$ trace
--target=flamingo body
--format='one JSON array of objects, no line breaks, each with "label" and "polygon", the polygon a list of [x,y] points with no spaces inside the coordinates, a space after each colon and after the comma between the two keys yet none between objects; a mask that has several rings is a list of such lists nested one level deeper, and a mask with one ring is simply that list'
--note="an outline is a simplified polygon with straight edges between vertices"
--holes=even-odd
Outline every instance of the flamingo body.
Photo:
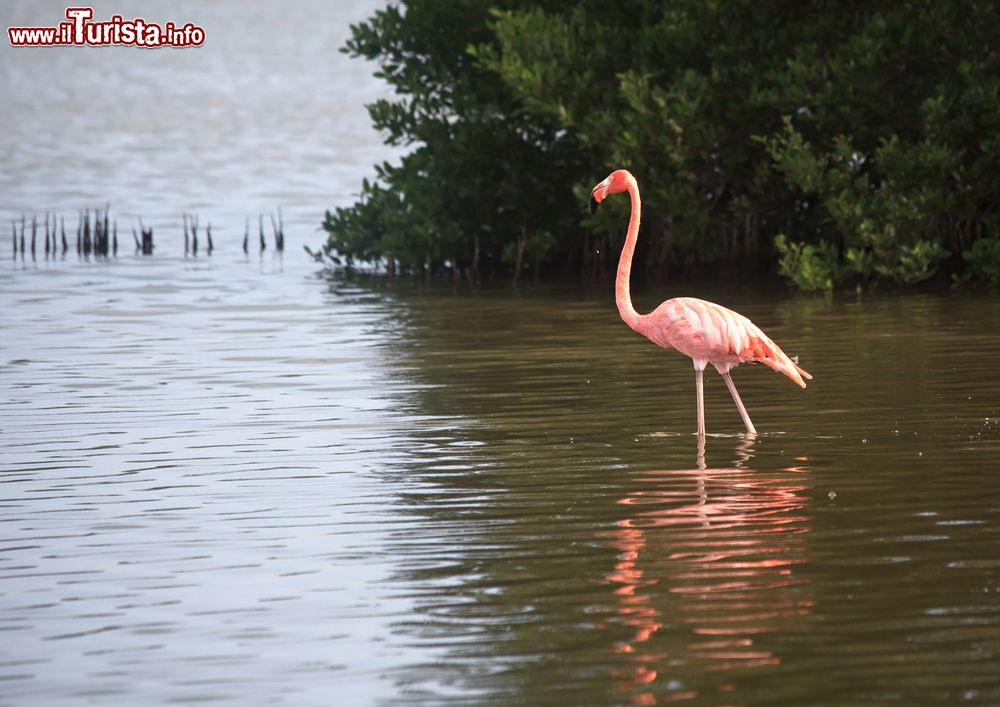
[{"label": "flamingo body", "polygon": [[741,363],[762,363],[787,376],[802,388],[807,386],[802,378],[811,379],[811,375],[801,368],[749,319],[720,305],[696,298],[680,297],[665,301],[649,314],[639,314],[633,307],[630,294],[630,272],[640,225],[641,204],[637,182],[627,170],[617,170],[591,190],[591,205],[592,212],[609,194],[629,192],[632,208],[625,241],[619,262],[616,280],[616,304],[625,323],[661,347],[674,348],[692,359],[696,373],[698,436],[703,438],[705,434],[703,390],[703,371],[710,362],[723,378],[735,402],[748,433],[755,434],[755,429],[732,381],[730,370]]},{"label": "flamingo body", "polygon": [[761,363],[787,376],[802,387],[806,386],[803,377],[812,378],[809,374],[799,369],[783,351],[752,322],[742,315],[715,303],[695,298],[680,297],[665,301],[650,314],[640,316],[640,332],[661,347],[675,349],[688,356],[703,369],[708,362],[721,372],[727,372],[741,363]]}]

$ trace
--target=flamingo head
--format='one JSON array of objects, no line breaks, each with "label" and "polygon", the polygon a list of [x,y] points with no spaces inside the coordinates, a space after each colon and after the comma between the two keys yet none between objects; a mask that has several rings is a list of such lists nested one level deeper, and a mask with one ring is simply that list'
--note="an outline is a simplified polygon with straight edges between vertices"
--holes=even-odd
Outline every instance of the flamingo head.
[{"label": "flamingo head", "polygon": [[591,194],[590,203],[590,210],[592,214],[596,212],[598,205],[610,194],[619,193],[627,190],[630,181],[634,181],[634,178],[628,170],[620,169],[613,172],[605,179],[594,187]]}]

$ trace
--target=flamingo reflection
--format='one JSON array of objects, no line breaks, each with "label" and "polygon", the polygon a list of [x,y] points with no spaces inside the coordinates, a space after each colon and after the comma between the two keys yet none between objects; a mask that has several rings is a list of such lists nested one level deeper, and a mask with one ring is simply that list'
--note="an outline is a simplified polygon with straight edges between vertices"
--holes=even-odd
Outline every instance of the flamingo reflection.
[{"label": "flamingo reflection", "polygon": [[[804,559],[810,519],[806,513],[807,478],[803,465],[761,473],[746,467],[753,456],[753,438],[747,436],[736,450],[736,462],[729,468],[706,468],[701,446],[696,469],[651,471],[635,477],[634,490],[617,502],[628,512],[612,534],[612,544],[619,552],[618,561],[607,579],[615,585],[615,622],[628,628],[628,638],[614,645],[616,651],[630,656],[632,667],[618,678],[637,704],[655,704],[657,693],[646,687],[665,669],[677,683],[661,695],[676,699],[697,697],[697,692],[684,692],[683,678],[693,673],[775,665],[781,658],[763,644],[764,635],[788,629],[809,613],[813,603],[803,580],[794,570]],[[733,688],[720,683],[721,690]]]}]

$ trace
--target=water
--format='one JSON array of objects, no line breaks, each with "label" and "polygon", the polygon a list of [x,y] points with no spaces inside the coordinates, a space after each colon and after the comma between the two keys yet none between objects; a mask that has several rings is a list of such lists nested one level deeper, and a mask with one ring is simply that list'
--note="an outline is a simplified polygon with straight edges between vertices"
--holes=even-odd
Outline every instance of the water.
[{"label": "water", "polygon": [[4,466],[2,571],[3,693],[16,704],[48,704],[90,700],[137,704],[259,696],[322,704],[332,679],[351,704],[392,693],[367,679],[408,653],[404,647],[384,644],[391,622],[410,613],[409,602],[393,593],[383,552],[397,519],[382,512],[387,490],[379,477],[398,445],[386,395],[377,392],[384,363],[368,332],[385,311],[377,298],[353,289],[329,291],[304,272],[286,273],[269,262],[193,264],[180,259],[135,260],[125,262],[70,264],[3,277],[5,316],[3,434]]},{"label": "water", "polygon": [[997,700],[1000,606],[1000,562],[996,557],[999,498],[994,490],[1000,430],[996,336],[983,330],[999,314],[996,300],[944,295],[889,296],[847,301],[738,296],[735,303],[789,347],[816,378],[804,392],[765,368],[739,368],[735,378],[762,435],[747,440],[719,378],[707,379],[709,439],[701,457],[693,435],[693,377],[687,360],[648,344],[618,321],[605,293],[538,288],[516,298],[505,288],[468,292],[321,277],[308,265],[239,256],[203,261],[140,257],[9,270],[0,283],[5,308],[2,424],[4,452],[0,565],[3,693],[10,704],[206,701],[306,704],[387,702],[655,703],[678,698],[706,703]]},{"label": "water", "polygon": [[241,241],[248,216],[256,232],[258,214],[275,214],[279,205],[298,251],[304,242],[316,243],[324,210],[352,203],[364,177],[373,177],[373,164],[395,156],[372,128],[364,105],[389,94],[387,88],[371,76],[376,66],[340,54],[352,23],[360,22],[385,3],[374,0],[298,0],[293,10],[271,3],[249,3],[226,0],[209,3],[188,0],[98,1],[92,3],[95,21],[106,21],[114,14],[156,22],[195,23],[206,30],[205,46],[185,49],[120,47],[11,47],[6,39],[6,26],[53,26],[63,19],[67,4],[51,0],[14,0],[3,3],[4,40],[0,44],[0,82],[5,100],[0,120],[0,240],[6,247],[12,217],[50,212],[66,217],[68,231],[75,228],[78,209],[109,206],[126,236],[139,217],[161,234],[181,239],[181,213],[197,213],[203,227],[211,221],[215,238]]},{"label": "water", "polygon": [[[302,20],[254,5],[246,22],[226,26],[243,4],[225,2],[144,8],[143,15],[197,19],[219,46],[171,53],[130,50],[4,53],[0,74],[13,87],[0,118],[7,169],[0,171],[0,392],[0,705],[212,703],[227,704],[807,704],[1000,702],[1000,499],[996,479],[1000,431],[1000,300],[989,294],[945,293],[819,297],[691,285],[636,290],[640,312],[673,295],[709,296],[750,316],[816,377],[805,391],[763,367],[739,367],[733,376],[761,435],[748,440],[720,378],[706,374],[708,441],[696,445],[692,367],[681,355],[657,349],[620,323],[606,285],[472,289],[325,275],[302,253],[324,209],[343,203],[382,151],[357,104],[382,90],[336,52],[347,26],[373,9],[363,2],[314,7],[315,42],[291,32]],[[155,256],[11,258],[4,222],[23,213],[65,212],[109,201],[122,219],[141,214],[158,232]],[[240,251],[243,218],[282,204],[291,242],[284,255]],[[186,209],[216,220],[217,251],[210,257],[184,257],[179,213]],[[168,93],[155,114],[135,110],[124,85],[137,72]],[[11,16],[58,16],[58,5],[14,3]],[[120,92],[74,92],[98,70]],[[102,148],[92,152],[61,136],[92,128]],[[305,91],[327,71],[351,79]],[[45,161],[46,149],[73,157],[62,164]],[[201,98],[181,109],[173,90]],[[233,66],[246,66],[247,77],[230,85]],[[276,93],[267,111],[249,109]],[[129,8],[101,6],[98,17]]]},{"label": "water", "polygon": [[439,486],[420,506],[427,519],[445,527],[434,536],[457,544],[448,555],[431,541],[438,563],[409,575],[427,587],[426,618],[411,629],[429,645],[455,641],[438,675],[495,699],[532,703],[653,703],[683,698],[710,704],[995,700],[1000,696],[1000,562],[995,558],[1000,497],[995,491],[1000,399],[995,363],[999,337],[983,328],[1000,314],[996,300],[931,295],[836,301],[739,296],[732,302],[789,346],[817,378],[804,392],[768,370],[740,368],[735,378],[763,435],[752,441],[739,436],[740,420],[717,376],[707,386],[709,437],[702,469],[694,440],[693,374],[686,359],[659,350],[625,328],[607,302],[549,293],[530,297],[436,297],[413,308],[410,342],[398,362],[429,388],[418,393],[419,409],[455,419],[452,433],[433,431],[408,476]]}]

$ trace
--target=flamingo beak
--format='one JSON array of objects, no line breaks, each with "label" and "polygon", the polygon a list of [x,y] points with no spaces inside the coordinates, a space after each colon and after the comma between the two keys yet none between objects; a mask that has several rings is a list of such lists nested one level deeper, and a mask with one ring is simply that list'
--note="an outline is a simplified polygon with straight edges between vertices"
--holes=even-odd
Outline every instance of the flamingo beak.
[{"label": "flamingo beak", "polygon": [[608,191],[609,183],[609,179],[606,179],[594,187],[590,199],[590,211],[592,215],[596,213],[597,208],[602,201],[606,198]]}]

